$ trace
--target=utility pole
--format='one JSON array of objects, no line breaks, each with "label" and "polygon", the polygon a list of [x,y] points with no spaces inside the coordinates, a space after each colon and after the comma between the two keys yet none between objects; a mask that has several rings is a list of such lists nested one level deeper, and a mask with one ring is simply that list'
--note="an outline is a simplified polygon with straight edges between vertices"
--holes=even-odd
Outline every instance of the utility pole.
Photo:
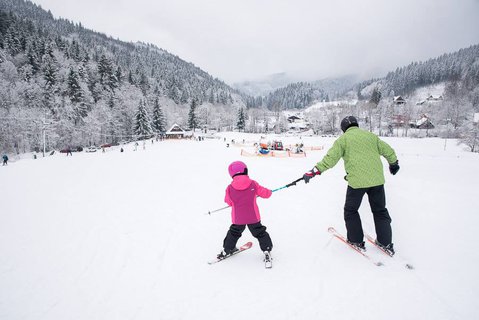
[{"label": "utility pole", "polygon": [[46,132],[49,128],[49,126],[53,124],[53,123],[48,120],[47,122],[47,115],[45,112],[45,117],[43,118],[42,125],[43,143],[43,157],[45,157],[46,147]]}]

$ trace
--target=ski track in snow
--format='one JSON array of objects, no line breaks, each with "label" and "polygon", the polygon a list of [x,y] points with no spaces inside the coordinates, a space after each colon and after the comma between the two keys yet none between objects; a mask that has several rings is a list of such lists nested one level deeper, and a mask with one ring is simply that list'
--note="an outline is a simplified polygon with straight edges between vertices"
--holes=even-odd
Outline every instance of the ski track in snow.
[{"label": "ski track in snow", "polygon": [[[124,154],[113,148],[104,153],[75,153],[70,157],[60,154],[45,158],[19,160],[0,170],[0,319],[259,319],[474,319],[479,318],[475,300],[479,293],[479,254],[475,248],[475,227],[479,220],[470,200],[477,198],[478,164],[479,155],[466,152],[449,140],[445,151],[443,139],[426,139],[384,138],[398,153],[401,169],[395,177],[389,175],[385,164],[387,205],[393,220],[393,235],[399,258],[414,265],[415,270],[407,270],[402,263],[392,260],[369,245],[368,254],[385,263],[383,267],[375,266],[330,235],[326,229],[332,225],[341,233],[345,233],[342,211],[346,188],[342,161],[307,185],[303,183],[275,192],[271,198],[258,200],[263,222],[273,238],[273,268],[266,271],[257,242],[246,229],[239,244],[252,240],[253,248],[232,258],[211,266],[206,263],[220,251],[223,239],[230,224],[229,208],[208,216],[208,211],[223,207],[224,190],[230,181],[226,167],[231,161],[242,160],[248,164],[251,177],[267,187],[274,189],[295,180],[322,158],[334,138],[282,137],[284,144],[304,142],[306,146],[324,145],[325,150],[308,152],[306,158],[280,158],[240,157],[240,147],[226,147],[224,140],[156,142],[134,152],[132,146],[126,146]],[[364,229],[374,236],[372,217],[365,197],[360,211]],[[259,135],[226,133],[227,140],[259,140]]]}]

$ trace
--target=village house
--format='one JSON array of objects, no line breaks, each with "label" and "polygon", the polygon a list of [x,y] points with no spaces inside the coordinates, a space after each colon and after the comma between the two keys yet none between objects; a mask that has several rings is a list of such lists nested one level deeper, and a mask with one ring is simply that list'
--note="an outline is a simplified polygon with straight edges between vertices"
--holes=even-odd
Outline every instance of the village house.
[{"label": "village house", "polygon": [[410,122],[410,126],[411,128],[424,129],[431,129],[435,128],[435,127],[427,115],[423,114],[421,118],[419,120],[413,121]]},{"label": "village house", "polygon": [[435,97],[432,95],[430,95],[426,100],[430,102],[444,101],[443,100],[443,99],[442,95]]},{"label": "village house", "polygon": [[287,118],[287,119],[289,123],[293,123],[301,119],[301,118],[296,115],[292,115]]},{"label": "village house", "polygon": [[301,113],[296,113],[291,115],[287,115],[288,127],[288,132],[302,132],[308,130],[310,127],[309,123],[304,119],[304,115]]},{"label": "village house", "polygon": [[177,124],[175,123],[165,134],[166,138],[169,139],[180,139],[185,138],[185,137],[187,134],[188,133]]},{"label": "village house", "polygon": [[436,96],[430,95],[424,100],[422,100],[416,103],[416,105],[422,105],[426,103],[434,103],[443,101],[443,97],[442,95]]},{"label": "village house", "polygon": [[406,100],[401,96],[395,96],[393,99],[393,103],[396,105],[401,105],[406,104]]}]

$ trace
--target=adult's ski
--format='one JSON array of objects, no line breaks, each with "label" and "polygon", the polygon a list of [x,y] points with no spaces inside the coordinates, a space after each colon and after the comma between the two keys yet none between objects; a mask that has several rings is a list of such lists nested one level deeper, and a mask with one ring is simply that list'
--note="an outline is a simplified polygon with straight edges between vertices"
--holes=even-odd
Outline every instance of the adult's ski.
[{"label": "adult's ski", "polygon": [[253,244],[252,242],[248,242],[243,245],[236,251],[231,254],[226,256],[222,258],[217,258],[208,262],[209,265],[214,264],[224,260],[235,255],[244,251],[251,248]]},{"label": "adult's ski", "polygon": [[366,233],[365,232],[365,236],[369,243],[373,244],[376,248],[377,248],[383,253],[393,259],[397,261],[401,260],[401,261],[404,265],[404,267],[410,270],[414,269],[414,266],[409,263],[402,261],[404,259],[402,259],[396,255],[392,255],[388,252],[382,247],[377,244],[374,238],[370,235]]},{"label": "adult's ski", "polygon": [[368,260],[372,263],[377,266],[381,266],[385,265],[380,261],[377,261],[370,257],[370,256],[360,249],[349,243],[345,237],[342,234],[338,233],[334,227],[329,227],[328,230],[334,237],[342,242]]}]

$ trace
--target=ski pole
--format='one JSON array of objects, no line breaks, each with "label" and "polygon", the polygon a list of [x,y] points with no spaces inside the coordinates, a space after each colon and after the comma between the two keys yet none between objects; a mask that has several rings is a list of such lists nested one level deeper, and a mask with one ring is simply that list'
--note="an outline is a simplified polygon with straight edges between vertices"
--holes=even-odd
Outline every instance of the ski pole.
[{"label": "ski pole", "polygon": [[303,181],[303,177],[299,178],[292,182],[282,187],[272,190],[272,192],[273,192],[283,189],[288,188],[292,186],[295,186],[297,182],[301,181],[302,179]]},{"label": "ski pole", "polygon": [[[271,191],[274,192],[296,185],[296,183],[304,179],[303,178],[302,176],[301,178],[297,179],[294,181],[282,187],[274,189],[274,190]],[[214,213],[228,208],[231,206],[226,206],[212,211],[208,211],[207,215],[211,215],[211,213]]]}]

